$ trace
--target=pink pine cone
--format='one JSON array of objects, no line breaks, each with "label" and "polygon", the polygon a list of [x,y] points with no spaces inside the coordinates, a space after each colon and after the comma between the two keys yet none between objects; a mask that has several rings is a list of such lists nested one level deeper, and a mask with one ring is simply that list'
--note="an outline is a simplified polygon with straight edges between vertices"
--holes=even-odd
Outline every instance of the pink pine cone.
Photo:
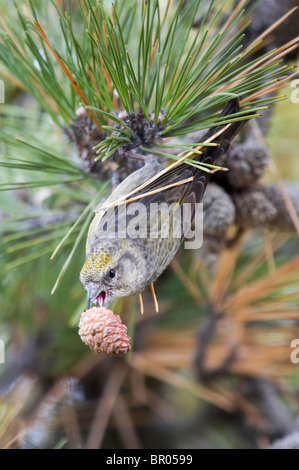
[{"label": "pink pine cone", "polygon": [[120,317],[104,307],[94,307],[85,311],[81,315],[79,323],[79,334],[83,343],[87,345],[99,353],[104,353],[110,356],[116,356],[120,357],[125,355],[131,348],[130,343],[130,339],[127,334],[127,327],[122,322]]}]

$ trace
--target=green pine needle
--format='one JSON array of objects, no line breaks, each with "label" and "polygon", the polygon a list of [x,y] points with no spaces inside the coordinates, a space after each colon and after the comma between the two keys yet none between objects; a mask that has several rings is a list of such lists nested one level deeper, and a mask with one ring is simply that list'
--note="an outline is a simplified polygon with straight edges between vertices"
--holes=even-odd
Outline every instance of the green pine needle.
[{"label": "green pine needle", "polygon": [[[163,149],[169,148],[198,153],[194,148],[200,144],[185,145],[167,139],[176,136],[182,137],[198,131],[257,116],[270,104],[284,98],[272,95],[267,99],[263,90],[278,88],[292,67],[285,66],[274,50],[256,57],[260,42],[243,49],[242,44],[248,23],[251,2],[245,2],[245,11],[239,11],[224,31],[222,23],[224,3],[219,9],[219,2],[199,0],[169,2],[127,0],[116,0],[113,5],[95,0],[81,0],[72,11],[69,3],[67,11],[60,10],[56,1],[44,2],[24,0],[6,15],[3,22],[5,28],[0,35],[0,71],[33,96],[44,113],[20,110],[16,107],[2,105],[0,146],[4,156],[1,160],[0,188],[6,220],[1,233],[5,269],[11,269],[52,253],[64,259],[61,270],[52,292],[57,288],[74,257],[93,215],[91,208],[106,189],[93,175],[84,173],[62,138],[54,139],[53,122],[57,129],[71,127],[76,119],[76,110],[83,105],[100,136],[94,148],[98,154],[96,160],[105,161],[121,148],[125,150],[139,146],[141,151],[160,154],[172,161],[181,158]],[[66,216],[69,205],[77,204],[79,215],[45,227],[28,228],[28,221],[41,216],[39,212],[30,214],[30,209],[24,201],[5,197],[5,190],[25,189],[31,195],[46,185],[51,190],[46,212],[53,213],[56,204]],[[145,141],[131,126],[134,117],[154,129],[152,142]],[[230,99],[238,96],[241,105],[240,112],[231,116],[219,117],[219,112]],[[189,158],[184,163],[202,168],[201,164]],[[24,221],[13,217],[18,211],[26,214]],[[11,258],[15,252],[21,253],[18,261]],[[61,236],[60,243],[54,240]]]}]

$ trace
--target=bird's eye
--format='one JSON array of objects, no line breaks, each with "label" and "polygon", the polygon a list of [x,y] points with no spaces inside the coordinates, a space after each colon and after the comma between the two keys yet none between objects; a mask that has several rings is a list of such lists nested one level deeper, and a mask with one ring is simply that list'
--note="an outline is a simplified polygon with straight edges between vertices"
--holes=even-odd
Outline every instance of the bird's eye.
[{"label": "bird's eye", "polygon": [[114,278],[116,274],[114,269],[111,269],[109,272],[109,274],[110,278]]}]

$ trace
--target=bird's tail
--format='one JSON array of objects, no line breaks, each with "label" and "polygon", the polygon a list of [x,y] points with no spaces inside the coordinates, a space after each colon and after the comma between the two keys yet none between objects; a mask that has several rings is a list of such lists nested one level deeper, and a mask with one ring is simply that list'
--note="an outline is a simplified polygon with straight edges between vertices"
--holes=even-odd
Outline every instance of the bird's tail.
[{"label": "bird's tail", "polygon": [[[211,165],[229,149],[230,142],[246,122],[246,118],[242,121],[237,121],[230,124],[222,124],[217,127],[210,128],[203,139],[203,142],[214,135],[219,133],[214,139],[213,137],[212,142],[216,142],[218,146],[206,147],[201,154],[193,157],[195,161]],[[182,162],[178,165],[171,168],[165,173],[159,176],[156,180],[149,183],[138,193],[136,195],[147,192],[172,183],[176,183],[189,177],[194,176],[196,181],[197,180],[201,179],[203,186],[203,190],[198,192],[198,198],[201,198],[200,194],[203,194],[206,185],[210,178],[210,174],[187,164]],[[233,99],[228,102],[219,116],[219,117],[223,117],[238,113],[239,111],[239,99]],[[191,183],[186,183],[184,187],[188,188]],[[222,129],[224,131],[219,134]],[[194,185],[195,182],[190,185]]]},{"label": "bird's tail", "polygon": [[[203,142],[209,139],[212,139],[210,141],[219,144],[216,146],[206,147],[200,155],[193,157],[195,161],[205,164],[213,165],[228,151],[231,141],[244,125],[248,119],[245,119],[240,121],[235,121],[229,124],[222,124],[216,127],[210,128],[203,138]],[[211,174],[201,169],[195,169],[193,172],[194,178],[189,187],[185,197],[184,202],[200,202],[203,196],[206,187],[210,179]],[[233,99],[228,102],[219,116],[220,117],[224,117],[233,115],[239,112],[239,99]],[[183,162],[181,166],[186,166]]]},{"label": "bird's tail", "polygon": [[[203,138],[203,142],[215,135],[217,136],[211,141],[218,143],[218,147],[207,147],[205,151],[197,158],[195,160],[203,162],[212,161],[213,163],[225,153],[229,150],[230,143],[247,121],[249,119],[244,119],[244,120],[232,122],[231,124],[222,124],[216,127],[210,128]],[[238,113],[240,109],[239,104],[239,100],[240,99],[236,98],[231,100],[227,103],[218,118],[229,116]],[[217,135],[223,128],[223,132]]]}]

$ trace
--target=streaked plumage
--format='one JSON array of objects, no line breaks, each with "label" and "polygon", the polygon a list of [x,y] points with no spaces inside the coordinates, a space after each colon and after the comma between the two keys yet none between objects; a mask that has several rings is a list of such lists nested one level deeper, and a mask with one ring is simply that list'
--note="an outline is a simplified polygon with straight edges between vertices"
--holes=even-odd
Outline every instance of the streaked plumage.
[{"label": "streaked plumage", "polygon": [[[184,237],[184,232],[179,222],[166,239],[161,235],[169,230],[168,211],[167,207],[172,204],[175,209],[173,213],[173,220],[181,220],[183,203],[189,203],[194,216],[195,203],[201,202],[210,174],[183,163],[171,169],[138,192],[134,196],[142,195],[154,189],[158,189],[177,182],[192,178],[193,180],[180,185],[145,196],[138,200],[107,210],[106,207],[146,182],[152,177],[164,169],[164,165],[152,161],[133,173],[122,182],[105,202],[97,207],[95,216],[89,230],[86,248],[86,260],[80,274],[80,282],[88,294],[88,305],[93,302],[108,307],[111,301],[116,298],[141,292],[146,287],[157,279],[168,265],[176,253]],[[194,160],[209,164],[212,164],[229,149],[230,142],[246,121],[238,121],[233,123],[214,141],[220,144],[216,147],[208,147]],[[145,238],[132,237],[120,238],[109,237],[116,228],[127,227],[134,223],[135,212],[140,206],[141,202],[145,208],[141,224],[145,232]],[[166,203],[161,215],[159,229],[157,238],[149,238],[148,236],[153,227],[149,217],[150,209],[153,203],[159,204]],[[229,101],[220,116],[230,115],[239,112],[238,99]],[[212,128],[205,137],[205,140],[215,134],[219,129]],[[182,235],[177,238],[179,229]]]}]

